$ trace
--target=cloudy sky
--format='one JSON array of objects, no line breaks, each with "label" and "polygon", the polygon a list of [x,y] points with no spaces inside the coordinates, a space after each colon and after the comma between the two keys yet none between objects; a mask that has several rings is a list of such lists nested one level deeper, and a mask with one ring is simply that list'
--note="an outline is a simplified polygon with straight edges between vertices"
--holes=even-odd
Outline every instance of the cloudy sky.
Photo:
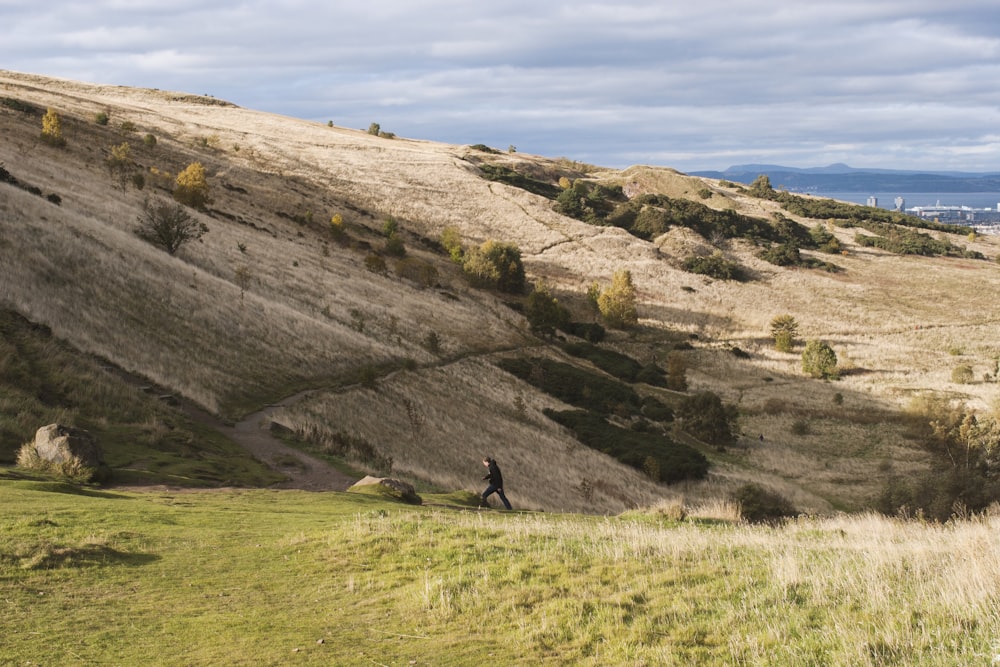
[{"label": "cloudy sky", "polygon": [[803,167],[842,162],[858,167],[1000,172],[1000,2],[993,0],[647,0],[600,1],[476,0],[261,1],[257,0],[48,0],[39,3],[0,0],[0,68],[88,81],[213,95],[241,106],[356,128],[367,128],[372,121],[401,136],[461,144],[476,143],[617,167],[643,162],[690,171],[750,163],[773,163]]}]

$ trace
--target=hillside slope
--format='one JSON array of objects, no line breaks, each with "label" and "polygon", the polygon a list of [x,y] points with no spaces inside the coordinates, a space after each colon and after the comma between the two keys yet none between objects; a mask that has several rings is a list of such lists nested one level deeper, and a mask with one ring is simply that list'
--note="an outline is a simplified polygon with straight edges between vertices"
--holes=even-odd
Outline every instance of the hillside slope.
[{"label": "hillside slope", "polygon": [[[921,392],[936,391],[986,409],[997,397],[996,383],[952,384],[951,371],[958,362],[969,363],[980,378],[1000,353],[997,342],[999,269],[994,262],[894,255],[855,244],[853,230],[834,229],[846,253],[833,259],[841,273],[780,268],[762,261],[748,243],[728,240],[718,246],[753,273],[751,282],[718,281],[687,273],[680,266],[686,255],[714,250],[709,241],[678,227],[648,242],[615,227],[595,226],[558,214],[548,198],[482,176],[484,163],[507,167],[548,182],[587,175],[574,162],[395,138],[248,110],[210,98],[151,90],[95,85],[1,71],[0,161],[15,178],[42,191],[42,197],[10,184],[0,184],[0,301],[69,342],[231,419],[307,388],[328,389],[274,417],[309,433],[364,442],[395,472],[448,488],[477,488],[481,454],[490,452],[503,462],[512,501],[525,507],[609,512],[681,494],[696,498],[720,494],[749,479],[776,487],[808,511],[857,506],[873,494],[889,471],[906,473],[926,464],[898,427],[881,419]],[[494,239],[518,245],[531,281],[543,281],[584,320],[586,287],[627,267],[639,290],[640,331],[611,336],[607,344],[645,363],[663,359],[679,339],[695,343],[687,357],[689,389],[715,391],[741,410],[745,446],[724,453],[705,448],[714,463],[708,482],[668,488],[581,445],[540,411],[561,404],[495,367],[497,356],[525,350],[563,358],[530,333],[524,318],[495,294],[470,288],[437,243],[445,227],[457,228],[467,246]],[[171,257],[134,234],[144,197],[169,195],[173,176],[195,160],[207,168],[212,200],[202,219],[209,232]],[[588,176],[636,194],[657,192],[767,219],[780,205],[667,169],[637,166],[625,171],[594,171]],[[795,314],[802,337],[827,339],[853,370],[834,386],[803,377],[798,355],[775,352],[768,341],[768,323],[781,312]],[[383,247],[382,225],[389,216],[399,223],[410,261],[435,269],[433,285],[402,277],[393,260],[385,274],[366,269],[366,257]],[[127,141],[148,183],[142,191],[116,188],[105,162],[111,147]],[[67,145],[59,149],[38,139],[45,108],[59,112]],[[979,238],[966,244],[991,258],[998,253],[996,238]],[[329,220],[338,213],[346,222],[347,240],[331,235]],[[810,422],[805,434],[789,427],[797,419]]]}]

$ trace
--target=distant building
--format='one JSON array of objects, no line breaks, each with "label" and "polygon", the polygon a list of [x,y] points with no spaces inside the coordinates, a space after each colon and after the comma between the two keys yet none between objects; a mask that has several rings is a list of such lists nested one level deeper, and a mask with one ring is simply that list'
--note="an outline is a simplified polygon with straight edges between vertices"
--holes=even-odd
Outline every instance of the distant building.
[{"label": "distant building", "polygon": [[903,211],[905,208],[905,199],[901,196],[897,196],[894,201],[896,211]]},{"label": "distant building", "polygon": [[878,206],[878,202],[877,197],[873,196],[869,196],[867,200],[867,206],[872,207],[876,207]]}]

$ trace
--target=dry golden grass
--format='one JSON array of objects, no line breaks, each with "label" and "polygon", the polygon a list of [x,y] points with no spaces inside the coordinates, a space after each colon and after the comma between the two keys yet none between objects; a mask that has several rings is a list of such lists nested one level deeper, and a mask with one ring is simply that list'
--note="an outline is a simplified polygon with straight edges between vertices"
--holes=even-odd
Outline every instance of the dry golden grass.
[{"label": "dry golden grass", "polygon": [[[445,227],[456,227],[470,245],[492,237],[520,246],[531,279],[542,279],[568,304],[582,304],[587,285],[628,267],[638,288],[644,333],[612,341],[642,360],[663,359],[668,340],[697,335],[696,350],[688,353],[690,388],[713,390],[741,408],[746,433],[767,433],[765,442],[719,457],[708,483],[684,486],[683,493],[706,502],[744,481],[766,481],[811,511],[856,505],[869,496],[889,470],[913,471],[925,464],[892,424],[856,424],[851,411],[894,411],[921,391],[950,395],[984,410],[1000,398],[1000,384],[979,381],[1000,353],[998,339],[1000,268],[995,262],[896,256],[854,244],[854,230],[834,229],[847,255],[822,258],[842,266],[843,273],[780,269],[755,258],[753,247],[734,241],[724,249],[756,276],[748,284],[715,281],[680,271],[682,257],[708,244],[689,232],[676,229],[648,244],[618,229],[594,227],[556,214],[546,199],[480,177],[473,163],[484,155],[467,147],[389,138],[240,108],[208,98],[150,90],[95,85],[0,71],[0,94],[60,112],[68,147],[58,150],[39,141],[40,119],[0,105],[0,160],[17,178],[63,198],[61,207],[7,185],[0,185],[0,302],[49,327],[76,346],[149,378],[209,408],[235,416],[309,386],[338,388],[287,416],[298,425],[357,434],[394,460],[394,469],[438,484],[475,489],[477,456],[490,449],[510,468],[511,495],[531,507],[609,511],[675,494],[589,452],[569,456],[574,441],[536,413],[549,400],[475,357],[536,344],[521,317],[490,295],[468,289],[447,259],[427,249]],[[211,231],[173,258],[141,241],[133,233],[144,193],[114,190],[101,152],[125,139],[133,144],[140,165],[174,174],[196,159],[206,165],[215,215],[198,214]],[[637,167],[591,174],[636,192],[660,192],[767,218],[777,206],[665,168]],[[798,355],[774,352],[767,337],[770,319],[785,312],[797,318],[802,338],[823,338],[853,368],[836,384],[803,377]],[[390,215],[399,221],[410,253],[438,266],[442,287],[428,289],[364,270],[365,245],[379,247],[381,222]],[[805,438],[788,432],[788,415],[766,411],[769,401],[794,399],[795,408],[827,410],[840,392],[846,416],[823,418]],[[407,360],[421,369],[381,380],[377,390],[342,386],[365,368],[386,369]],[[547,173],[571,173],[571,163],[522,154],[490,157]],[[328,220],[341,213],[355,247],[338,245],[329,235]],[[956,239],[993,258],[1000,253],[1000,238]],[[977,382],[955,386],[950,373],[959,362],[972,365]],[[405,400],[425,413],[419,435],[408,421]],[[601,482],[587,501],[576,490],[584,478]],[[438,354],[424,345],[431,331],[442,341]],[[528,406],[525,417],[510,411],[516,395]],[[107,129],[92,122],[98,111],[110,112]],[[752,355],[742,361],[725,351],[733,345]],[[141,147],[146,132],[157,136],[156,148]],[[122,135],[121,121],[134,123],[138,131]],[[250,276],[243,296],[237,275]]]}]

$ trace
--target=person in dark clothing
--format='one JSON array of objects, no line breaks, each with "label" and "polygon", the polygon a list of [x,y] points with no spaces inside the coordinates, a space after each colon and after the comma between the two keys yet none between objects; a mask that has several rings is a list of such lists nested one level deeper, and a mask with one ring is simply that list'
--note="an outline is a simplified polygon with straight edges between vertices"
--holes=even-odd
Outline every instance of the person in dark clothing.
[{"label": "person in dark clothing", "polygon": [[496,461],[490,457],[483,458],[483,465],[488,468],[488,473],[482,478],[489,481],[489,485],[482,495],[480,506],[488,506],[487,498],[495,492],[503,503],[507,510],[511,510],[512,508],[504,493],[502,473]]}]

